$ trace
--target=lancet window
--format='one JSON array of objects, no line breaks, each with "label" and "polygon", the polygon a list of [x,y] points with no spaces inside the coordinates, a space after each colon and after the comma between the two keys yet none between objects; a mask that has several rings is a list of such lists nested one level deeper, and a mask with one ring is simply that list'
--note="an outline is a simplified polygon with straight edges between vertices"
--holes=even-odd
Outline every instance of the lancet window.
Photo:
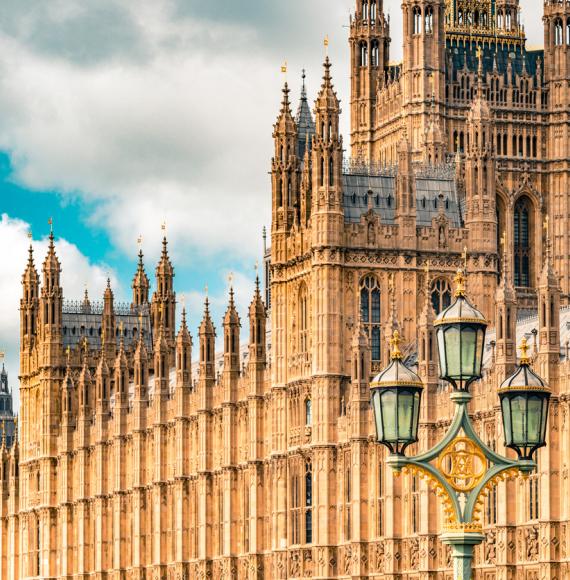
[{"label": "lancet window", "polygon": [[380,321],[380,290],[377,279],[373,276],[367,276],[362,280],[360,292],[361,320],[367,333],[371,347],[371,356],[372,362],[379,362],[381,358],[381,344],[380,340],[381,336]]},{"label": "lancet window", "polygon": [[515,206],[514,215],[514,243],[515,265],[515,286],[520,287],[530,287],[531,258],[531,250],[530,246],[531,236],[531,206],[528,198],[524,197],[519,200]]}]

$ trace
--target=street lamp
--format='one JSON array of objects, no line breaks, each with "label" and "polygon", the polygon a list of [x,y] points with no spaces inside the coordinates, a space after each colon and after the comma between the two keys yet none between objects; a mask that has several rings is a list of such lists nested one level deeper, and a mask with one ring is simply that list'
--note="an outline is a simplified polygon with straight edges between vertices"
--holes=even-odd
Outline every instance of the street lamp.
[{"label": "street lamp", "polygon": [[387,461],[396,473],[409,472],[423,476],[438,492],[444,502],[445,524],[441,540],[452,547],[455,580],[471,580],[473,548],[483,541],[481,517],[485,492],[501,480],[529,474],[537,468],[533,456],[545,441],[550,391],[542,379],[531,370],[526,341],[521,346],[522,355],[520,366],[499,388],[506,446],[516,451],[518,459],[512,460],[497,454],[480,439],[473,429],[467,408],[472,396],[469,392],[469,385],[481,378],[484,341],[487,323],[484,317],[465,297],[463,272],[459,271],[455,280],[457,284],[456,301],[438,316],[434,324],[437,330],[441,378],[449,382],[453,387],[450,397],[456,406],[453,421],[442,441],[424,454],[409,458],[404,455],[406,448],[418,440],[419,407],[423,388],[419,377],[404,365],[399,348],[400,338],[396,331],[393,336],[391,363],[371,383],[371,396],[378,441],[391,451]]},{"label": "street lamp", "polygon": [[395,330],[391,343],[392,348],[391,361],[388,367],[377,375],[371,384],[371,400],[374,412],[378,441],[387,447],[392,454],[402,455],[407,447],[411,444],[417,442],[421,394],[424,388],[420,378],[402,363],[402,354],[399,349],[400,341],[399,333]]},{"label": "street lamp", "polygon": [[520,459],[531,459],[536,450],[546,445],[546,432],[549,404],[551,392],[544,382],[530,367],[530,360],[528,356],[528,344],[524,338],[521,345],[521,355],[520,365],[514,374],[503,382],[499,390],[505,437],[505,445],[514,450]]},{"label": "street lamp", "polygon": [[434,323],[437,333],[438,350],[439,356],[440,378],[451,383],[455,389],[466,391],[472,382],[481,378],[482,374],[482,363],[487,323],[483,315],[474,307],[470,303],[465,296],[464,279],[463,274],[460,270],[455,279],[457,286],[455,294],[455,302],[439,314]]}]

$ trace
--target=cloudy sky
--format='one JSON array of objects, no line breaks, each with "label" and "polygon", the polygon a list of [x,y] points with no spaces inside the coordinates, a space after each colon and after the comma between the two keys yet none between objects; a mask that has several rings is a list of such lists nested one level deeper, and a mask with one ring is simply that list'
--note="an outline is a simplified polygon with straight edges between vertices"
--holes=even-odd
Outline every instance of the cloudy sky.
[{"label": "cloudy sky", "polygon": [[[7,351],[7,363],[14,385],[17,373],[18,307],[21,274],[26,263],[27,231],[32,230],[38,269],[44,257],[48,218],[52,215],[63,271],[65,297],[79,298],[86,284],[93,298],[100,296],[107,274],[111,277],[117,298],[128,300],[140,234],[150,274],[160,249],[161,223],[165,220],[176,270],[176,289],[185,295],[194,329],[200,321],[204,286],[208,283],[218,326],[225,306],[228,274],[235,271],[236,293],[244,319],[253,287],[254,264],[262,255],[262,226],[269,223],[271,135],[280,100],[281,62],[288,61],[290,84],[298,95],[301,69],[306,67],[308,91],[313,99],[320,84],[324,36],[328,34],[335,82],[344,107],[348,111],[348,67],[347,24],[354,0],[89,0],[1,0],[0,9],[0,245],[2,249],[0,281],[0,347]],[[521,0],[530,44],[541,45],[541,8],[535,0]],[[384,0],[392,23],[392,58],[397,59],[401,52],[400,1]],[[342,121],[346,132],[347,114]]]}]

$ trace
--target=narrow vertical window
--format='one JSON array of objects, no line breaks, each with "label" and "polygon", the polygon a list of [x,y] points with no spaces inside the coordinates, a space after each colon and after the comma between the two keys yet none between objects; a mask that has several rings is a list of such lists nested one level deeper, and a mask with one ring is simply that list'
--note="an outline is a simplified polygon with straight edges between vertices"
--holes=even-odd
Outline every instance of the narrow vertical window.
[{"label": "narrow vertical window", "polygon": [[362,279],[360,293],[361,293],[360,310],[361,321],[367,332],[371,346],[372,363],[381,361],[381,342],[380,321],[381,315],[380,290],[376,278],[372,276],[368,276]]},{"label": "narrow vertical window", "polygon": [[514,219],[514,242],[515,264],[515,286],[520,287],[530,287],[530,264],[531,252],[530,243],[531,237],[530,233],[531,225],[531,207],[528,198],[523,197],[515,204]]},{"label": "narrow vertical window", "polygon": [[312,470],[310,462],[307,462],[305,466],[305,544],[311,544],[313,540],[313,531],[312,508]]}]

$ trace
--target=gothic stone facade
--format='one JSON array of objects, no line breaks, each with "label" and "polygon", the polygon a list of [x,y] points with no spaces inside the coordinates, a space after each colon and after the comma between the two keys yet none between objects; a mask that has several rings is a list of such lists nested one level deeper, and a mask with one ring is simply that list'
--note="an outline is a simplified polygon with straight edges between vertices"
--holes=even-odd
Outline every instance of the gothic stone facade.
[{"label": "gothic stone facade", "polygon": [[[553,390],[548,447],[539,452],[539,472],[527,479],[500,482],[483,501],[480,525],[487,538],[476,554],[477,579],[570,578],[570,502],[570,360],[561,336],[568,313],[568,106],[569,3],[545,1],[545,50],[528,51],[519,22],[517,0],[404,0],[404,61],[397,65],[389,64],[390,35],[381,0],[359,0],[349,31],[352,56],[352,160],[344,159],[339,127],[340,104],[333,90],[329,59],[312,115],[304,86],[296,119],[291,112],[287,86],[274,132],[275,150],[272,162],[272,242],[268,260],[269,286],[265,305],[258,285],[250,306],[247,354],[240,346],[240,320],[231,295],[223,324],[223,364],[219,373],[215,356],[215,330],[207,304],[198,335],[197,368],[192,366],[192,341],[184,318],[177,332],[172,268],[165,239],[152,297],[141,254],[130,305],[116,305],[110,286],[101,302],[64,302],[53,235],[39,278],[30,250],[21,303],[20,419],[15,443],[1,446],[0,578],[181,578],[250,579],[319,578],[444,580],[451,577],[450,552],[437,539],[446,522],[438,499],[423,480],[410,476],[394,478],[384,463],[385,451],[375,443],[369,400],[369,379],[387,360],[387,338],[395,327],[403,333],[407,362],[415,364],[426,386],[418,451],[436,442],[448,425],[452,411],[447,388],[439,384],[432,319],[451,299],[451,276],[458,267],[467,266],[469,296],[495,325],[489,336],[484,380],[474,386],[473,420],[489,445],[504,453],[496,387],[516,365],[516,341],[524,332],[534,336],[534,365]],[[271,348],[266,344],[269,309]]]}]

